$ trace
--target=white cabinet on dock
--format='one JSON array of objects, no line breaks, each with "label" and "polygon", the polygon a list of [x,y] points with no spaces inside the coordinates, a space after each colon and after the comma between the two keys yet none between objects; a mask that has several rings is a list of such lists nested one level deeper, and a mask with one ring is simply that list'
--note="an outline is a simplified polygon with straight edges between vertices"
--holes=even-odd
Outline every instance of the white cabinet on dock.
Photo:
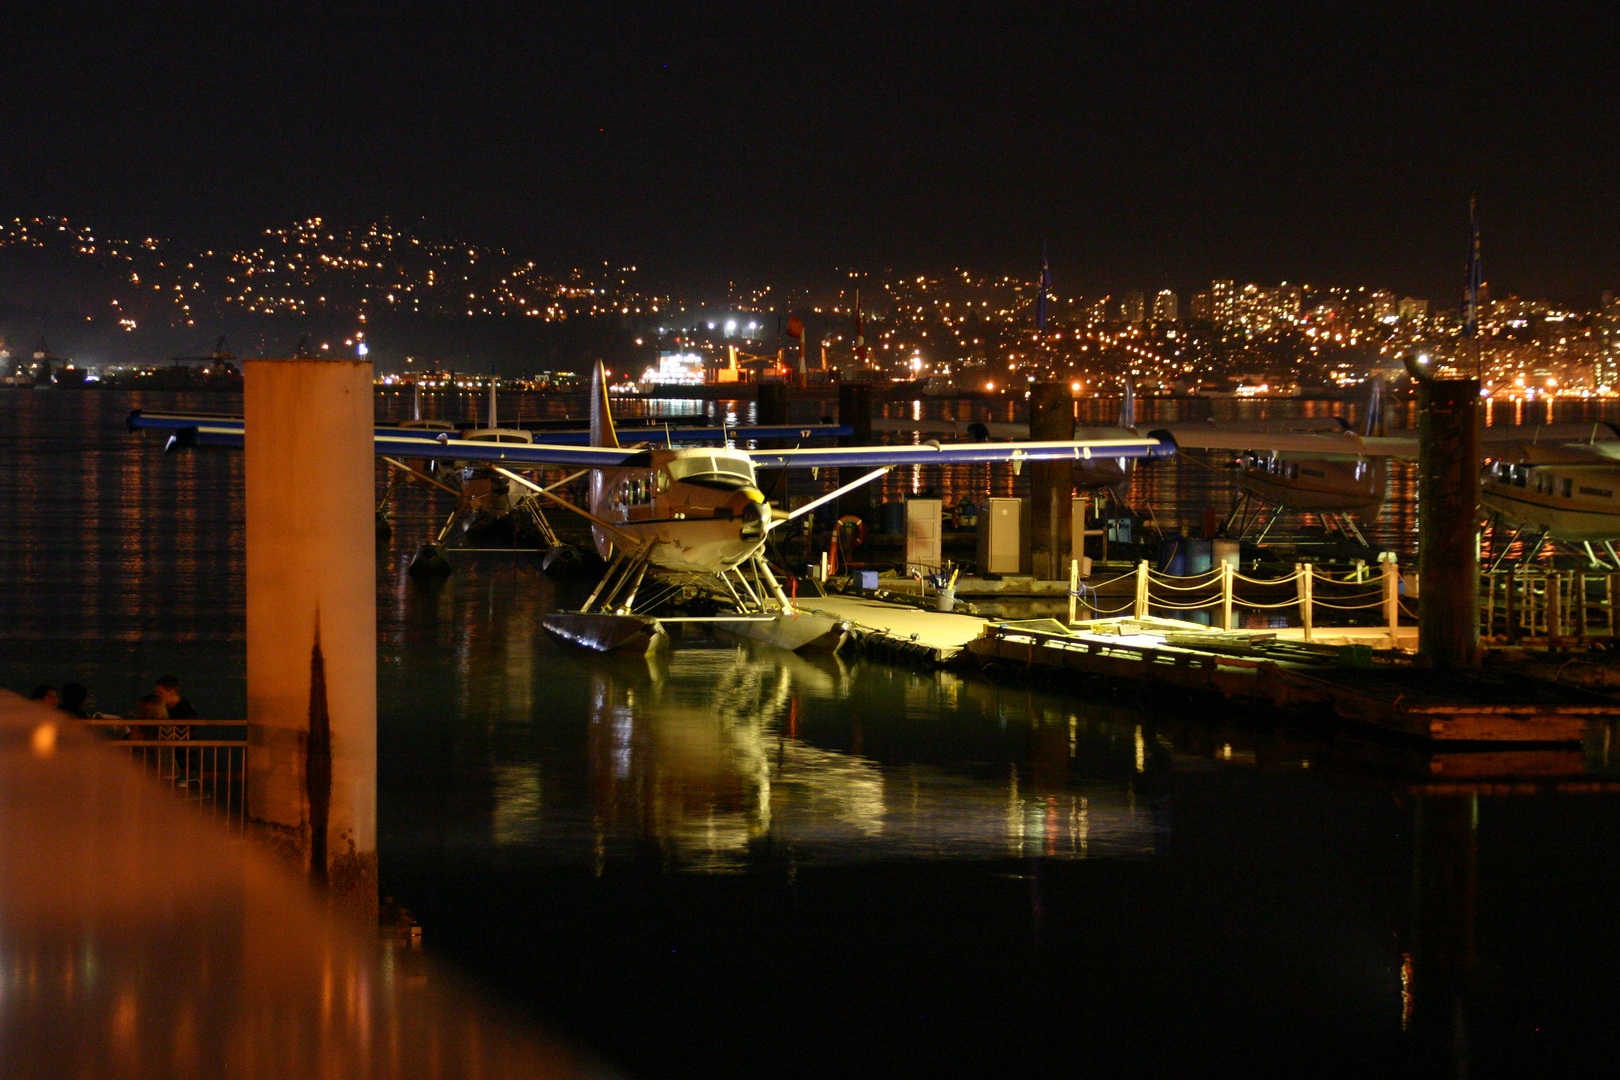
[{"label": "white cabinet on dock", "polygon": [[1021,498],[989,498],[987,511],[980,519],[978,551],[978,573],[983,574],[1000,574],[1015,575],[1021,572],[1022,545]]},{"label": "white cabinet on dock", "polygon": [[911,499],[906,502],[905,537],[905,563],[908,576],[917,573],[928,575],[938,573],[943,565],[942,536],[943,502],[939,499]]}]

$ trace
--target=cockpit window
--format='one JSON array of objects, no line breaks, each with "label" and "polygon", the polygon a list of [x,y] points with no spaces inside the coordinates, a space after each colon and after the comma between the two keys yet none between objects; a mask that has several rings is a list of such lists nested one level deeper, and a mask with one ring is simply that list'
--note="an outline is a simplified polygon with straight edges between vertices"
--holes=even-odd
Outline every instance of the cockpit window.
[{"label": "cockpit window", "polygon": [[755,485],[755,479],[752,461],[746,456],[722,453],[699,453],[683,455],[670,461],[667,467],[671,480],[728,490]]}]

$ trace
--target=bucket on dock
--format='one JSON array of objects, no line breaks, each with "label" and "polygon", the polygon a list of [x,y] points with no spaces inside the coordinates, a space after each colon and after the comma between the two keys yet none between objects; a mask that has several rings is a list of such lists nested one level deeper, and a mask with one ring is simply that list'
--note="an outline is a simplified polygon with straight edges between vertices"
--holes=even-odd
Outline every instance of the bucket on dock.
[{"label": "bucket on dock", "polygon": [[1160,542],[1158,552],[1158,567],[1160,572],[1172,576],[1184,576],[1187,572],[1186,542],[1176,531],[1165,535]]},{"label": "bucket on dock", "polygon": [[953,611],[955,600],[955,593],[954,586],[945,585],[938,588],[936,599],[936,610],[945,614]]}]

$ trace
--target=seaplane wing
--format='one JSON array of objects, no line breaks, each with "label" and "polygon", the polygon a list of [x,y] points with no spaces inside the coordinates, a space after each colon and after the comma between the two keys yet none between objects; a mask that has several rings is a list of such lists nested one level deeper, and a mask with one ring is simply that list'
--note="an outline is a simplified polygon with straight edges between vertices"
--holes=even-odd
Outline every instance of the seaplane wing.
[{"label": "seaplane wing", "polygon": [[1124,433],[1117,437],[1067,441],[939,444],[935,443],[749,451],[749,456],[756,466],[771,468],[796,467],[848,467],[957,463],[1050,461],[1054,460],[1087,461],[1097,458],[1158,458],[1172,456],[1176,445],[1168,439]]},{"label": "seaplane wing", "polygon": [[[643,447],[604,447],[555,445],[534,443],[501,443],[450,438],[447,432],[435,437],[417,432],[398,434],[381,431],[375,437],[375,451],[377,455],[399,458],[486,462],[511,466],[555,465],[594,468],[613,468],[646,464],[647,450]],[[201,423],[172,429],[169,446],[244,447],[244,428],[239,422],[233,425]]]},{"label": "seaplane wing", "polygon": [[[1362,436],[1348,430],[1313,432],[1299,432],[1222,427],[1197,424],[1151,425],[1152,432],[1169,438],[1182,450],[1214,450],[1236,452],[1266,452],[1320,456],[1363,456],[1383,454],[1405,456],[1400,451],[1410,442],[1410,454],[1416,456],[1416,441]],[[1390,444],[1373,449],[1371,443]]]},{"label": "seaplane wing", "polygon": [[[1158,458],[1173,455],[1176,446],[1165,439],[1122,432],[1105,437],[1052,442],[936,443],[740,451],[761,467],[828,467],[1058,460],[1087,461],[1097,458]],[[637,467],[647,464],[647,446],[609,447],[552,443],[510,443],[461,439],[444,432],[433,434],[411,429],[379,428],[375,435],[376,454],[398,458],[476,461],[512,466],[551,465],[597,468]],[[242,448],[245,428],[239,417],[136,413],[129,418],[129,427],[171,431],[170,445]],[[765,427],[724,429],[732,437],[785,438],[825,434],[820,425],[805,428]],[[671,429],[672,441],[681,441],[678,429]]]},{"label": "seaplane wing", "polygon": [[[655,446],[689,443],[706,443],[736,440],[798,440],[847,436],[854,430],[847,425],[829,424],[803,425],[733,425],[689,427],[667,425],[625,428],[619,432],[626,441]],[[131,430],[165,430],[182,434],[207,428],[210,440],[221,439],[233,431],[240,433],[244,422],[240,415],[222,414],[151,412],[137,409],[128,416],[127,425]],[[549,446],[581,446],[591,444],[591,432],[587,429],[532,430],[537,442]],[[424,433],[422,428],[379,424],[376,430],[379,438],[421,438]],[[229,445],[222,442],[198,440],[199,445]],[[181,441],[191,443],[191,439],[183,435]]]},{"label": "seaplane wing", "polygon": [[380,433],[374,438],[377,455],[399,458],[475,461],[510,466],[529,466],[552,465],[594,468],[611,468],[644,465],[647,461],[646,447],[609,447],[531,443],[499,443],[451,438],[446,434],[436,438],[419,435],[404,436]]}]

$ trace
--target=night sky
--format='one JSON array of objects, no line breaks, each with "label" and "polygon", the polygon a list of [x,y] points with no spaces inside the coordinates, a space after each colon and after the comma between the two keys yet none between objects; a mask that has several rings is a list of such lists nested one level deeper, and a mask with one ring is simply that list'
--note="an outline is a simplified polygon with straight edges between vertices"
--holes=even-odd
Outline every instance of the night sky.
[{"label": "night sky", "polygon": [[238,4],[94,14],[84,7],[7,18],[5,91],[0,100],[0,207],[6,215],[64,214],[101,228],[217,243],[313,214],[356,223],[382,217],[527,251],[558,264],[636,264],[671,285],[735,281],[828,284],[842,268],[936,271],[955,265],[1031,277],[1046,239],[1060,289],[1200,287],[1211,278],[1374,284],[1439,297],[1456,289],[1465,255],[1468,195],[1478,192],[1488,278],[1496,291],[1585,301],[1620,283],[1617,23],[1613,5],[1431,8],[1420,5],[782,5],[658,7],[598,2],[563,11],[474,5],[332,9],[289,2],[252,17]]}]

